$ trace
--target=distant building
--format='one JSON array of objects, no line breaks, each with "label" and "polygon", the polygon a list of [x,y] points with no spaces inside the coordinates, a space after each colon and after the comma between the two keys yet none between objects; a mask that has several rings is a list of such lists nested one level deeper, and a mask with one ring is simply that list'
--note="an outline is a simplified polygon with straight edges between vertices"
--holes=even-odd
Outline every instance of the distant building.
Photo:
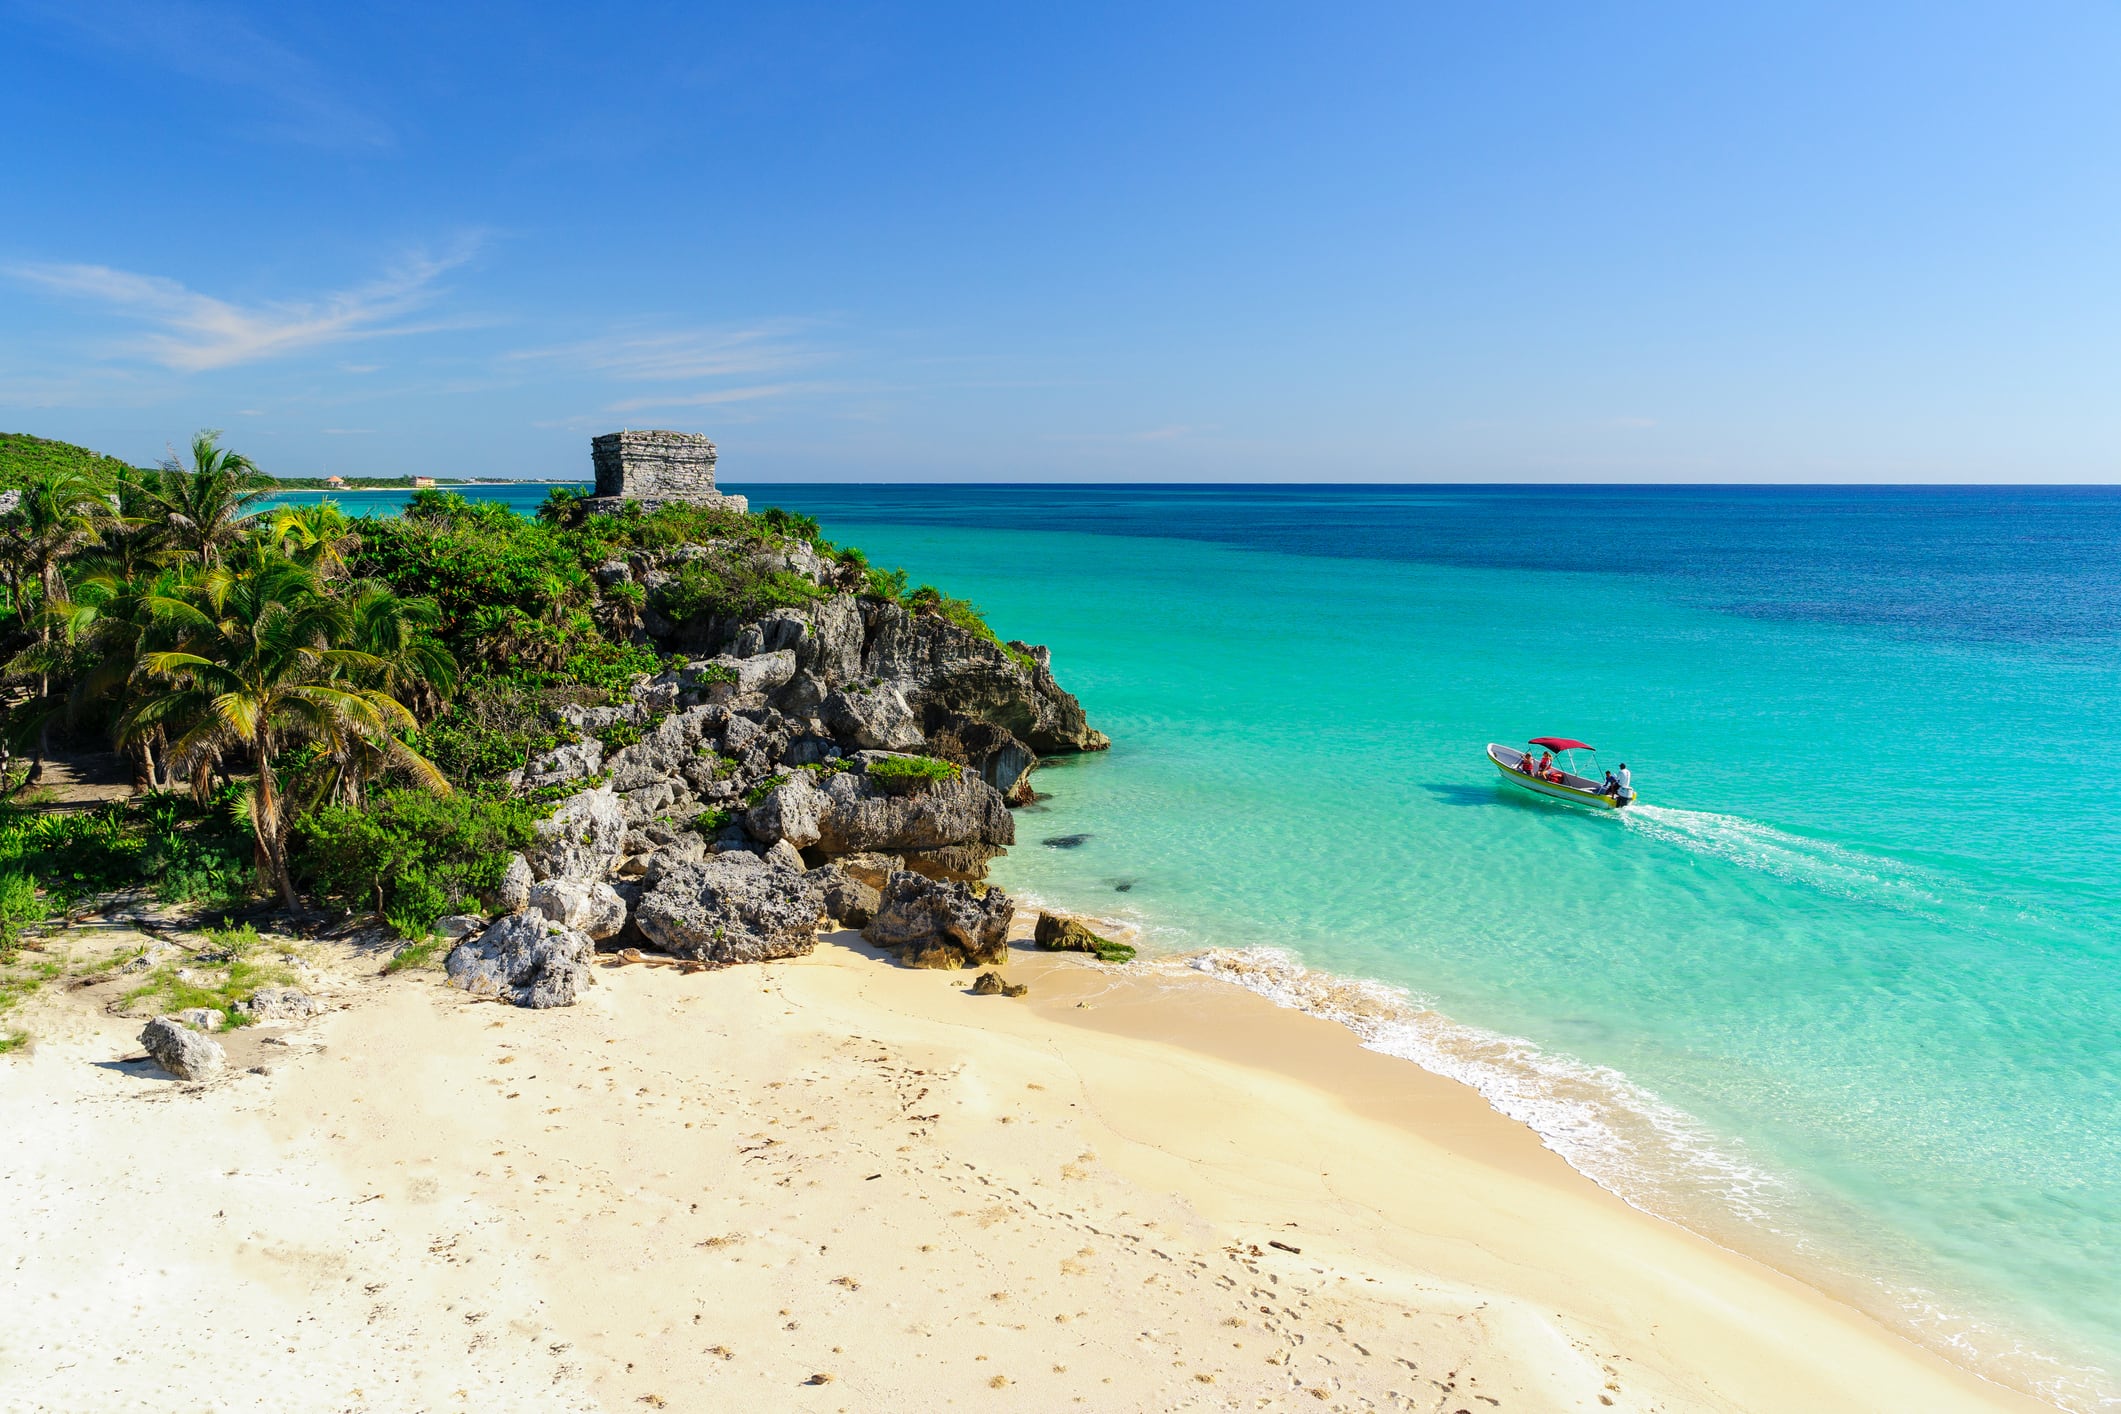
[{"label": "distant building", "polygon": [[591,439],[596,493],[590,504],[595,510],[613,510],[630,500],[650,509],[662,504],[679,503],[724,507],[741,512],[748,508],[746,498],[719,493],[715,483],[716,447],[706,436],[668,431],[628,430]]},{"label": "distant building", "polygon": [[411,481],[414,488],[433,488],[436,484],[435,478],[428,476],[414,476]]},{"label": "distant building", "polygon": [[325,484],[334,487],[344,487],[348,484],[343,476],[335,475],[330,475],[325,478]]}]

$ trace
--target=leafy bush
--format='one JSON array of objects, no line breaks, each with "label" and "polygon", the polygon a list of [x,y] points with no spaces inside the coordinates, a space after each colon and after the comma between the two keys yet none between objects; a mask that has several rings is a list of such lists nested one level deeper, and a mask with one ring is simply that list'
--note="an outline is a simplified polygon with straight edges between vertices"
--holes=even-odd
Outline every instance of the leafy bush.
[{"label": "leafy bush", "polygon": [[524,801],[461,793],[443,797],[417,791],[398,791],[376,796],[364,810],[329,806],[300,822],[300,865],[318,897],[350,909],[374,909],[402,937],[422,939],[440,916],[476,909],[480,896],[499,886],[510,855],[535,839],[534,823],[544,811]]},{"label": "leafy bush", "polygon": [[957,779],[961,768],[952,763],[927,756],[887,756],[871,762],[867,768],[868,777],[881,788],[892,794],[911,794],[926,790],[940,782]]},{"label": "leafy bush", "polygon": [[820,525],[815,518],[796,512],[791,512],[778,507],[768,507],[759,513],[759,517],[771,530],[788,538],[818,544],[823,540]]},{"label": "leafy bush", "polygon": [[907,596],[908,577],[905,569],[899,568],[887,571],[872,567],[866,570],[867,594],[893,602],[902,602]]},{"label": "leafy bush", "polygon": [[64,910],[83,900],[126,888],[148,888],[165,901],[231,903],[249,898],[255,882],[253,833],[239,813],[247,792],[238,786],[225,789],[203,808],[186,797],[158,796],[135,802],[115,802],[92,812],[40,812],[12,802],[0,803],[0,872],[25,874],[44,893],[41,906],[17,896],[13,907],[24,911],[18,923]]},{"label": "leafy bush", "polygon": [[673,579],[657,590],[657,608],[672,620],[681,622],[701,615],[757,618],[777,608],[798,608],[826,597],[828,591],[790,570],[764,570],[748,561],[717,557],[701,557],[684,562]]},{"label": "leafy bush", "polygon": [[526,765],[530,757],[562,744],[561,734],[547,718],[544,699],[539,690],[522,679],[483,677],[466,681],[448,710],[420,729],[411,743],[453,781],[462,784],[495,780]]},{"label": "leafy bush", "polygon": [[747,793],[744,799],[746,808],[754,808],[763,802],[767,796],[789,780],[785,773],[770,776],[756,783]]},{"label": "leafy bush", "polygon": [[705,836],[712,837],[732,823],[733,815],[729,810],[722,808],[710,808],[700,812],[691,822],[692,828]]},{"label": "leafy bush", "polygon": [[0,960],[5,960],[13,951],[17,943],[21,926],[42,916],[42,908],[37,899],[35,880],[28,872],[20,869],[0,870]]},{"label": "leafy bush", "polygon": [[639,742],[645,734],[643,727],[632,723],[619,722],[607,727],[597,734],[607,753],[614,753]]}]

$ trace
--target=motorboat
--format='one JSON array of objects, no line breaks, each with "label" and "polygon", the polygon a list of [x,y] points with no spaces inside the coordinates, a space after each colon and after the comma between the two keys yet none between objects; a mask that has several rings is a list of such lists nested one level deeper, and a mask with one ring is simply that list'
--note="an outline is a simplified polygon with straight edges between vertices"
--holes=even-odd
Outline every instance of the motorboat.
[{"label": "motorboat", "polygon": [[[1527,745],[1552,753],[1556,759],[1543,776],[1538,773],[1538,761],[1534,752],[1491,743],[1486,748],[1488,756],[1505,779],[1528,791],[1603,809],[1619,809],[1635,802],[1636,796],[1632,789],[1617,797],[1603,792],[1603,772],[1596,766],[1595,749],[1582,741],[1559,737],[1532,738]],[[1582,774],[1576,769],[1578,752],[1590,754],[1592,775]]]}]

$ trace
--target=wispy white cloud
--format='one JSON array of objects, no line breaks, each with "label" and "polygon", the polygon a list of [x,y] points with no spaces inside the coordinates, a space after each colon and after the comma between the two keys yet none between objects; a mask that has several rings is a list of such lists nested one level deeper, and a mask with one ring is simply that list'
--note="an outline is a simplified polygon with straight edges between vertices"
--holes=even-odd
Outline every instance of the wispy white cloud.
[{"label": "wispy white cloud", "polygon": [[799,380],[743,381],[814,366],[837,358],[836,352],[807,342],[801,336],[815,321],[771,320],[736,326],[677,329],[625,326],[591,339],[513,351],[503,361],[520,369],[547,368],[562,375],[587,376],[617,384],[623,396],[602,406],[602,414],[724,406],[757,402],[824,389],[826,384]]},{"label": "wispy white cloud", "polygon": [[1210,433],[1220,430],[1215,426],[1199,426],[1188,424],[1168,424],[1145,430],[1122,433],[1075,432],[1046,434],[1043,440],[1059,442],[1134,443],[1159,443],[1187,441],[1203,433]]},{"label": "wispy white cloud", "polygon": [[666,331],[624,330],[590,340],[511,352],[506,358],[517,363],[549,363],[603,375],[617,381],[663,382],[748,376],[817,364],[830,355],[795,338],[806,325],[797,321],[778,321],[740,327]]},{"label": "wispy white cloud", "polygon": [[15,10],[84,45],[137,60],[166,73],[248,91],[262,100],[266,113],[261,135],[281,140],[341,149],[377,149],[392,144],[392,130],[382,119],[345,98],[331,78],[316,62],[267,37],[231,9],[179,0],[102,0],[87,6],[60,0],[16,0]]},{"label": "wispy white cloud", "polygon": [[633,398],[607,404],[606,410],[612,412],[640,411],[645,409],[711,406],[768,399],[810,389],[818,386],[799,383],[781,383],[721,389],[684,394],[656,395]]},{"label": "wispy white cloud", "polygon": [[148,329],[120,350],[182,372],[196,372],[278,357],[327,344],[420,332],[436,326],[403,324],[404,317],[432,302],[440,276],[471,257],[474,243],[465,242],[451,255],[413,257],[368,284],[313,300],[241,305],[191,290],[176,280],[86,264],[24,264],[7,268],[7,275],[55,294],[100,303]]}]

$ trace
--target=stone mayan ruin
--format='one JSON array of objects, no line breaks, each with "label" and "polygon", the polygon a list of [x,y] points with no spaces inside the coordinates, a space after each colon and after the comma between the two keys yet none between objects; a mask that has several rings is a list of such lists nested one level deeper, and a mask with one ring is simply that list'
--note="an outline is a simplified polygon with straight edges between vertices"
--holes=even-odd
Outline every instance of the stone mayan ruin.
[{"label": "stone mayan ruin", "polygon": [[590,505],[597,510],[615,510],[626,501],[639,502],[645,510],[672,503],[721,506],[740,512],[748,510],[747,498],[719,493],[715,483],[716,447],[706,436],[661,430],[628,430],[597,436],[592,441],[596,493]]}]

